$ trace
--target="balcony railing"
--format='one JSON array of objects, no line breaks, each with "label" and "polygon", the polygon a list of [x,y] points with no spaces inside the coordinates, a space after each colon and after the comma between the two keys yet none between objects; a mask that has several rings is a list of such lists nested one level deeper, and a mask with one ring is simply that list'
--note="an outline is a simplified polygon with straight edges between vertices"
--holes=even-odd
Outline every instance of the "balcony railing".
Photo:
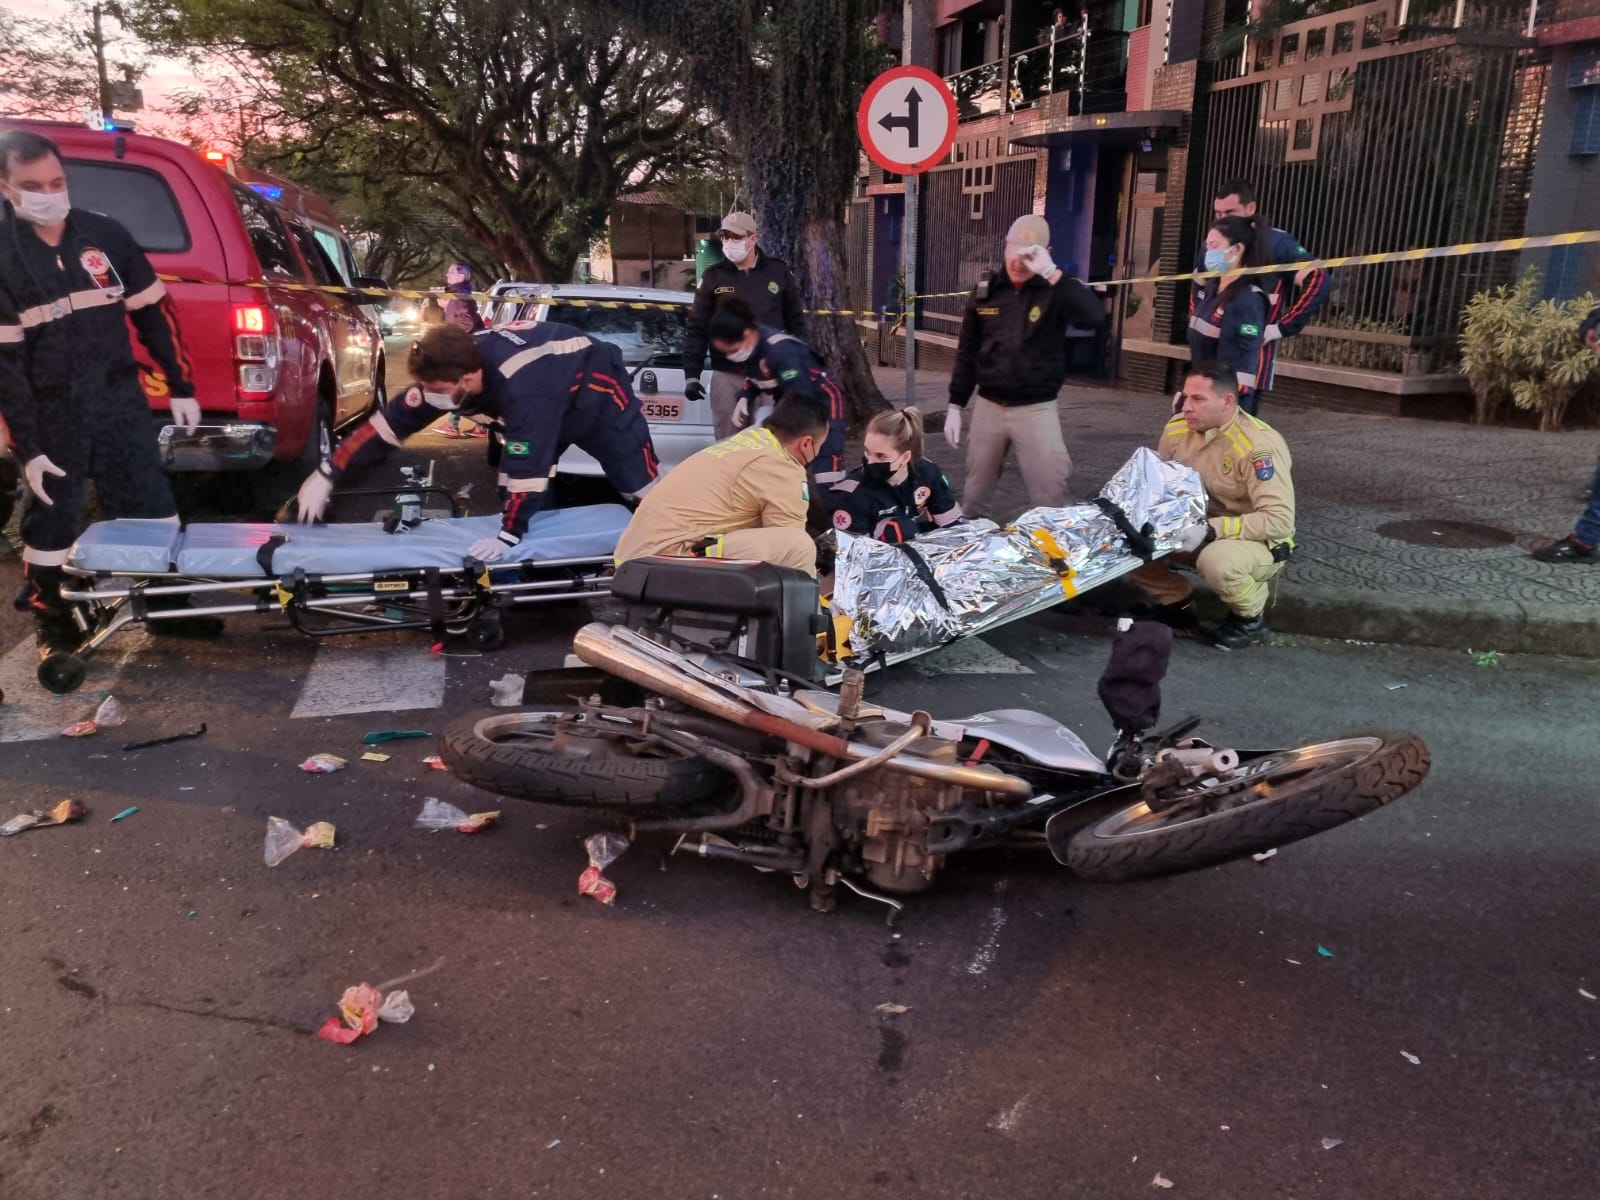
[{"label": "balcony railing", "polygon": [[967,121],[1006,111],[1020,111],[1038,106],[1051,95],[1066,94],[1070,114],[1121,111],[1125,106],[1129,35],[1126,31],[1110,30],[1081,33],[1025,49],[1011,56],[1008,73],[1005,60],[997,60],[945,77],[956,97],[959,120]]}]

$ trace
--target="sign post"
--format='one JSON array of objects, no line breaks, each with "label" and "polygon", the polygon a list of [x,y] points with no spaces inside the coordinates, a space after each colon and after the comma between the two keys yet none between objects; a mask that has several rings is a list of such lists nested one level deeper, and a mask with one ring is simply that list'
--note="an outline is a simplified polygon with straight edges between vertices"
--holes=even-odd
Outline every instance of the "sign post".
[{"label": "sign post", "polygon": [[901,65],[878,76],[866,89],[858,109],[858,132],[867,155],[887,172],[904,175],[905,201],[902,239],[905,277],[902,301],[905,309],[906,361],[906,404],[915,403],[915,318],[918,175],[947,157],[959,124],[955,99],[944,79],[923,67]]}]

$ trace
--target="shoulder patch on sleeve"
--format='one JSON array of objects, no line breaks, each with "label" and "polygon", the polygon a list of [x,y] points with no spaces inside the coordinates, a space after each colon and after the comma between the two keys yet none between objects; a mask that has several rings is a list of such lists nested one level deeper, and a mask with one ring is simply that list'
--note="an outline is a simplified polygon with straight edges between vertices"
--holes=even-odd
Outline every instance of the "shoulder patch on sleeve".
[{"label": "shoulder patch on sleeve", "polygon": [[1275,470],[1271,456],[1266,454],[1258,454],[1251,458],[1251,466],[1257,479],[1261,481],[1267,481],[1273,478]]},{"label": "shoulder patch on sleeve", "polygon": [[1256,324],[1242,324],[1240,327],[1241,334],[1248,337],[1254,337],[1259,335],[1261,331],[1260,326]]},{"label": "shoulder patch on sleeve", "polygon": [[832,522],[835,528],[842,530],[848,530],[852,522],[852,515],[845,509],[841,508],[836,510],[833,515]]}]

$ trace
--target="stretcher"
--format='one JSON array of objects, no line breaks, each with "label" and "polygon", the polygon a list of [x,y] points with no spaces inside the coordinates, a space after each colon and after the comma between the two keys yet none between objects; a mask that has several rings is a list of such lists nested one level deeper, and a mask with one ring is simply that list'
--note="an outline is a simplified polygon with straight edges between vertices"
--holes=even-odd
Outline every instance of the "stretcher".
[{"label": "stretcher", "polygon": [[302,633],[315,637],[414,629],[429,629],[439,644],[448,636],[465,637],[476,649],[494,649],[503,642],[502,612],[511,607],[578,599],[607,591],[613,552],[631,514],[619,503],[539,511],[519,544],[490,566],[469,558],[471,544],[499,532],[499,515],[427,518],[409,527],[397,521],[335,524],[241,523],[194,524],[126,519],[92,524],[71,548],[65,570],[71,578],[63,591],[83,638],[75,648],[45,653],[37,672],[41,684],[59,695],[76,689],[83,680],[90,656],[126,626],[197,617],[278,616]]}]

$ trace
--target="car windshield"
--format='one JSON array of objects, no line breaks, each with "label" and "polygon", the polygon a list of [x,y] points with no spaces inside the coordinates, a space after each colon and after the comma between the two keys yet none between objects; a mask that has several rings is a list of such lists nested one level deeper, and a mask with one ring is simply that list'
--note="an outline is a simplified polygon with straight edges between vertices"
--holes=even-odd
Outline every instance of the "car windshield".
[{"label": "car windshield", "polygon": [[567,303],[557,300],[551,304],[544,319],[574,326],[593,336],[618,345],[627,367],[679,365],[686,330],[687,306],[679,304],[644,310],[603,308],[586,304]]}]

